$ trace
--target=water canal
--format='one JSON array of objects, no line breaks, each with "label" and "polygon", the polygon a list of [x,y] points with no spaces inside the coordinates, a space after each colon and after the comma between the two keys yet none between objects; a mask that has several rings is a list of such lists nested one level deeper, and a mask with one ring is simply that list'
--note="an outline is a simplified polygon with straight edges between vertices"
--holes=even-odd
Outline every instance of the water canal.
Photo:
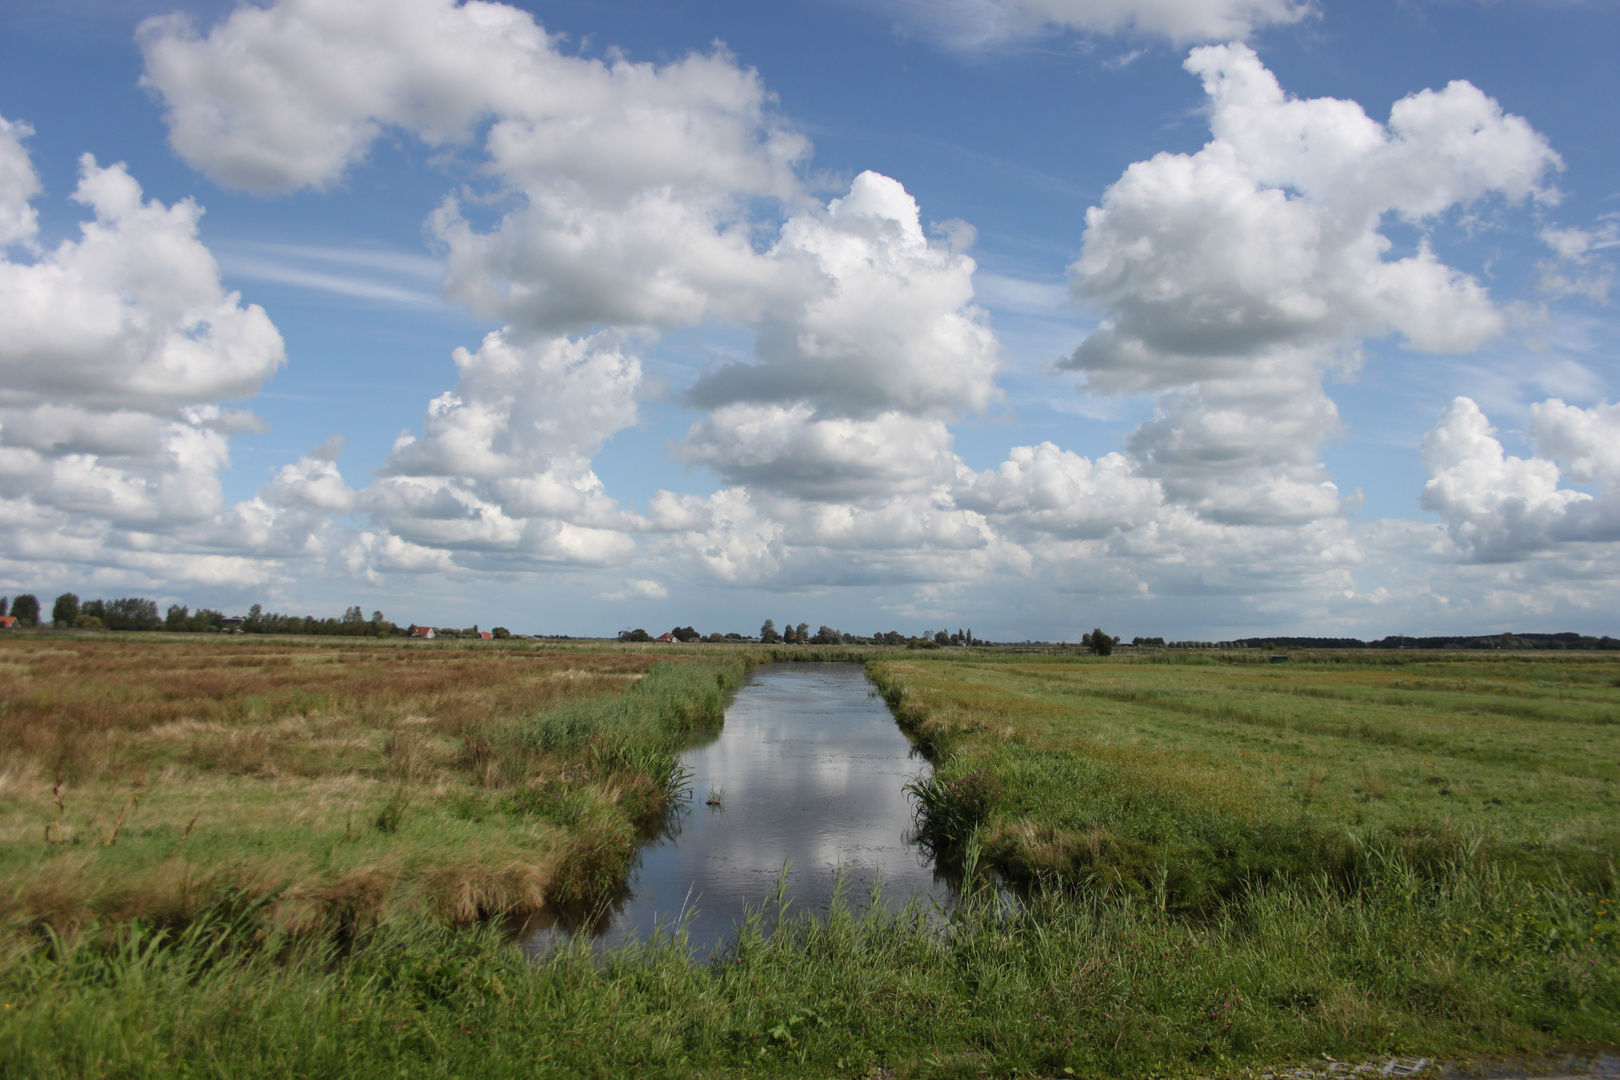
[{"label": "water canal", "polygon": [[[690,796],[675,812],[664,835],[643,849],[628,883],[628,894],[589,928],[604,945],[651,936],[658,924],[668,928],[684,918],[691,946],[706,953],[727,938],[746,912],[774,897],[785,864],[791,912],[826,912],[841,872],[845,900],[861,906],[881,876],[885,904],[898,907],[915,898],[944,902],[950,891],[909,837],[914,807],[903,787],[927,768],[858,664],[793,663],[758,666],[735,694],[720,729],[694,740],[682,760],[691,773]],[[531,947],[544,950],[564,931],[555,927],[538,931],[530,940]]]}]

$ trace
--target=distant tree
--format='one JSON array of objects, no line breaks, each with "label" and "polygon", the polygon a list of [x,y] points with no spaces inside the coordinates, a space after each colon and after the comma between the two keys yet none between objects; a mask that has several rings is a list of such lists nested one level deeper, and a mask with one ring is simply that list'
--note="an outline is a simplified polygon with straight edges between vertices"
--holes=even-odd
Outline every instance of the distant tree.
[{"label": "distant tree", "polygon": [[712,632],[707,639],[711,643],[721,643],[726,640],[726,636],[719,632]]},{"label": "distant tree", "polygon": [[11,615],[17,619],[18,623],[27,626],[33,626],[39,621],[40,605],[36,597],[31,594],[24,594],[18,596],[11,604]]},{"label": "distant tree", "polygon": [[166,612],[165,623],[165,628],[171,631],[183,631],[189,629],[189,608],[179,605],[171,605]]},{"label": "distant tree", "polygon": [[801,622],[795,627],[795,638],[799,644],[806,644],[809,640],[809,627],[807,623]]},{"label": "distant tree", "polygon": [[107,628],[114,630],[154,630],[161,624],[156,601],[137,597],[126,597],[104,603],[104,611],[99,615]]},{"label": "distant tree", "polygon": [[365,618],[362,609],[359,605],[354,605],[346,609],[342,618],[342,622],[348,624],[356,624],[364,622]]},{"label": "distant tree", "polygon": [[492,628],[491,634],[493,639],[498,640],[507,640],[511,638],[511,634],[508,628],[497,626]]},{"label": "distant tree", "polygon": [[735,632],[727,632],[724,636],[725,641],[740,641],[744,640],[743,635]]},{"label": "distant tree", "polygon": [[99,630],[104,629],[101,619],[95,616],[82,613],[75,618],[72,625],[77,629],[84,629]]},{"label": "distant tree", "polygon": [[1116,643],[1116,639],[1103,632],[1100,628],[1096,628],[1082,640],[1089,647],[1090,651],[1099,656],[1107,656],[1111,654]]},{"label": "distant tree", "polygon": [[939,645],[949,645],[951,642],[949,631],[945,630],[941,630],[933,635],[934,642]]},{"label": "distant tree", "polygon": [[653,640],[650,634],[644,629],[639,628],[631,630],[628,629],[620,632],[617,639],[622,642],[648,642]]},{"label": "distant tree", "polygon": [[9,597],[0,596],[0,616],[4,616],[8,613],[9,601]]},{"label": "distant tree", "polygon": [[52,621],[54,625],[61,627],[71,626],[80,613],[80,604],[78,596],[72,593],[63,593],[56,598],[53,607]]},{"label": "distant tree", "polygon": [[383,613],[379,610],[374,610],[371,617],[371,622],[375,625],[380,625],[386,623],[386,620]]},{"label": "distant tree", "polygon": [[793,623],[786,623],[782,633],[782,640],[786,643],[796,643],[798,639]]},{"label": "distant tree", "polygon": [[835,629],[825,625],[821,625],[816,633],[810,640],[812,644],[834,645],[843,643],[844,635]]},{"label": "distant tree", "polygon": [[759,635],[761,642],[766,643],[775,643],[781,640],[779,635],[775,627],[774,621],[770,619],[766,619],[763,623]]},{"label": "distant tree", "polygon": [[702,635],[690,626],[682,627],[678,626],[672,629],[671,634],[675,639],[684,643],[690,643],[702,640]]}]

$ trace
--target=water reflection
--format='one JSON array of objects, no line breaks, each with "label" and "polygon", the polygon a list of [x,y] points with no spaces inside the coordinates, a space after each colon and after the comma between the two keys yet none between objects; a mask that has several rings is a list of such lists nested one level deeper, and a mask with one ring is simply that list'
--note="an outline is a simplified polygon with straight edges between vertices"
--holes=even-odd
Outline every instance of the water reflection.
[{"label": "water reflection", "polygon": [[[950,890],[908,838],[914,810],[903,786],[926,768],[857,664],[772,664],[755,668],[727,710],[723,729],[700,735],[682,759],[692,774],[691,796],[672,818],[662,839],[644,848],[628,883],[628,894],[585,927],[609,945],[633,935],[644,939],[684,918],[692,945],[705,952],[725,939],[750,905],[757,906],[775,895],[784,863],[790,866],[787,885],[793,911],[827,911],[841,871],[845,902],[864,899],[881,876],[885,903],[899,907],[915,897],[944,901]],[[564,930],[556,927],[536,931],[529,944],[543,950]]]}]

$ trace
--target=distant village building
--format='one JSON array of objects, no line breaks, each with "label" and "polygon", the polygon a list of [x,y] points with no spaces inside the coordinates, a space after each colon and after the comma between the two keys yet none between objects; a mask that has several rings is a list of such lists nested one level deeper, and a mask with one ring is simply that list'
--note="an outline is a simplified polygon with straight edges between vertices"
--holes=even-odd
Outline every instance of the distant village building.
[{"label": "distant village building", "polygon": [[655,641],[663,643],[675,643],[677,640],[672,633],[667,632],[654,639]]},{"label": "distant village building", "polygon": [[15,628],[17,621],[14,616],[6,615],[0,617],[0,629],[11,629]]},{"label": "distant village building", "polygon": [[489,631],[478,631],[478,638],[481,640],[493,640],[493,634]]},{"label": "distant village building", "polygon": [[409,631],[411,636],[431,640],[437,637],[435,630],[431,627],[423,626],[416,626],[413,624]]}]

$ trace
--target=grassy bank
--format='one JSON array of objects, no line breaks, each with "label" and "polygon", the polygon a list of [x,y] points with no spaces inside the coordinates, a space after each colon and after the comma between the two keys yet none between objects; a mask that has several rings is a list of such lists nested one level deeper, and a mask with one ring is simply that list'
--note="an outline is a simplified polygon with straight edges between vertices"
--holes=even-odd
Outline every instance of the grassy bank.
[{"label": "grassy bank", "polygon": [[829,921],[784,924],[767,936],[757,923],[710,963],[692,964],[675,941],[598,957],[582,949],[535,964],[495,935],[384,923],[344,954],[233,935],[229,909],[166,944],[135,928],[8,956],[0,967],[0,1063],[9,1076],[576,1077],[744,1077],[1214,1076],[1266,1064],[1406,1053],[1469,1058],[1484,1050],[1528,1053],[1613,1039],[1620,995],[1613,919],[1600,901],[1468,871],[1421,879],[1392,865],[1353,898],[1313,885],[1275,885],[1219,918],[1193,921],[1122,900],[1062,900],[1012,919],[984,907],[961,913],[944,936],[926,921],[835,914]]},{"label": "grassy bank", "polygon": [[224,888],[276,899],[264,915],[287,930],[348,933],[398,907],[457,924],[590,903],[617,886],[640,838],[657,824],[680,779],[676,763],[688,728],[719,722],[726,690],[742,678],[747,660],[734,654],[663,656],[649,651],[234,639],[43,637],[7,642],[0,658],[0,918],[10,925],[69,929],[92,921],[181,926]]}]

